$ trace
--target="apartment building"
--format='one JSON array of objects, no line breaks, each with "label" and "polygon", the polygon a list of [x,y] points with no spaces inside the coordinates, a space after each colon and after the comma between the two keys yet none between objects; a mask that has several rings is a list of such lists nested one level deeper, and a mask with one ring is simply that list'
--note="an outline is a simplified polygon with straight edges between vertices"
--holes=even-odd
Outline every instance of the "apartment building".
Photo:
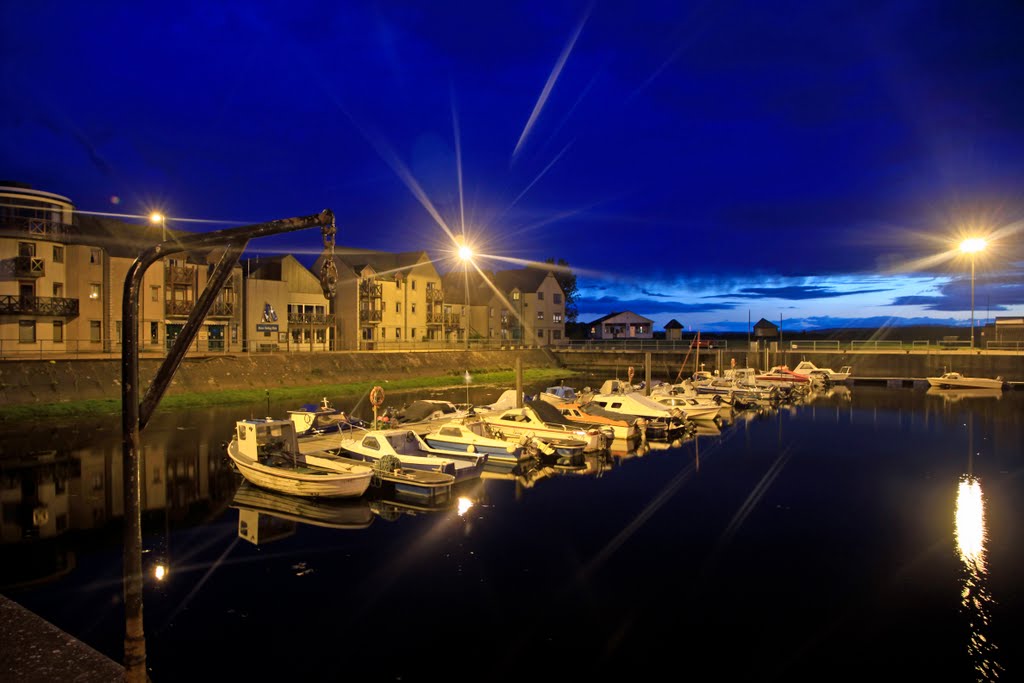
[{"label": "apartment building", "polygon": [[[333,304],[338,349],[351,350],[378,350],[438,346],[454,343],[461,339],[461,313],[447,300],[440,276],[425,250],[397,253],[342,248],[336,250],[334,257],[338,275],[337,291]],[[312,268],[317,273],[326,255],[321,255]]]},{"label": "apartment building", "polygon": [[249,259],[243,266],[245,277],[244,337],[253,351],[282,351],[307,352],[332,350],[335,345],[335,315],[329,311],[329,301],[325,298],[318,278],[290,254],[268,258]]},{"label": "apartment building", "polygon": [[534,268],[526,268],[484,273],[485,277],[476,272],[453,271],[445,275],[444,282],[447,300],[461,312],[468,311],[464,316],[470,340],[481,340],[492,344],[557,345],[565,342],[565,295],[552,271]]}]

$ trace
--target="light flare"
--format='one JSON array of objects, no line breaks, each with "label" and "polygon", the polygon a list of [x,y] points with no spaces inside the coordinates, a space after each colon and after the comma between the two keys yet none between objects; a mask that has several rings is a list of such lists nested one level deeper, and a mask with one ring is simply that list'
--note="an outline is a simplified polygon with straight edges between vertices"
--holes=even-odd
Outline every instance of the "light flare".
[{"label": "light flare", "polygon": [[457,502],[458,506],[457,510],[460,517],[465,515],[474,505],[474,502],[468,497],[463,496],[459,497]]}]

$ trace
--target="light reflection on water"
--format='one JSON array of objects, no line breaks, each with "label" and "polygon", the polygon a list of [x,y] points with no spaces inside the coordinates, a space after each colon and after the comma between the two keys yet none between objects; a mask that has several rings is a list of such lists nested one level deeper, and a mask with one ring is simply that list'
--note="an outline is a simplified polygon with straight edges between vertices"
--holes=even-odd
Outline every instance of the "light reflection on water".
[{"label": "light reflection on water", "polygon": [[959,482],[955,513],[955,536],[958,553],[963,564],[961,600],[963,611],[968,616],[969,630],[968,651],[973,660],[978,680],[987,681],[997,680],[1001,676],[1002,667],[995,658],[999,649],[991,637],[991,610],[995,602],[987,586],[985,547],[987,539],[985,519],[985,508],[980,479],[965,473]]}]

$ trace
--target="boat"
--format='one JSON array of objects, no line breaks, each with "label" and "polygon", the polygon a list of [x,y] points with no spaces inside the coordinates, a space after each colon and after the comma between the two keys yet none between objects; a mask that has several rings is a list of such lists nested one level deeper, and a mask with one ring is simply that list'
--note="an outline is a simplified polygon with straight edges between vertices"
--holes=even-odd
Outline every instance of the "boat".
[{"label": "boat", "polygon": [[557,405],[568,403],[575,403],[578,399],[578,395],[574,388],[563,385],[547,387],[537,395],[539,399]]},{"label": "boat", "polygon": [[651,398],[664,405],[671,408],[677,408],[682,411],[687,418],[692,420],[711,421],[718,419],[723,406],[712,402],[702,403],[696,398],[690,398],[682,395],[662,394],[652,394]]},{"label": "boat", "polygon": [[487,454],[449,451],[441,451],[431,447],[412,429],[405,427],[370,430],[355,437],[343,438],[336,443],[338,453],[373,464],[379,463],[384,469],[422,470],[453,475],[455,484],[479,477],[488,459]]},{"label": "boat", "polygon": [[942,389],[965,388],[988,389],[997,389],[1001,390],[1005,388],[1005,382],[1001,377],[991,378],[965,376],[958,372],[952,371],[947,371],[936,377],[927,377],[926,379],[931,387],[937,387]]},{"label": "boat", "polygon": [[646,423],[647,438],[672,440],[693,429],[681,410],[666,406],[634,389],[630,384],[617,380],[606,380],[602,385],[600,390],[589,397],[588,403],[617,414],[643,418]]},{"label": "boat", "polygon": [[614,439],[618,441],[633,441],[641,437],[641,433],[638,424],[643,422],[641,418],[608,412],[595,405],[589,403],[584,404],[573,402],[560,404],[556,406],[566,419],[585,427],[610,428]]},{"label": "boat", "polygon": [[317,434],[331,433],[359,427],[364,429],[368,426],[364,421],[347,415],[342,411],[334,407],[327,398],[323,397],[319,405],[305,404],[299,409],[286,411],[296,427],[296,432],[299,437]]},{"label": "boat", "polygon": [[486,421],[480,415],[470,415],[464,417],[451,419],[432,426],[430,430],[420,435],[427,445],[438,450],[487,454],[489,464],[495,464],[515,466],[524,460],[535,456],[543,450],[549,454],[554,453],[548,446],[530,436],[526,435],[512,439],[500,438]]},{"label": "boat", "polygon": [[767,387],[776,386],[782,389],[790,389],[806,387],[810,382],[809,377],[797,374],[792,371],[785,365],[777,365],[764,372],[759,373],[754,376],[754,380],[756,384]]},{"label": "boat", "polygon": [[454,418],[474,414],[474,408],[467,404],[460,405],[446,400],[436,399],[417,399],[397,411],[388,411],[393,426],[416,427],[428,426]]},{"label": "boat", "polygon": [[813,362],[804,360],[797,364],[792,370],[793,373],[808,377],[810,379],[820,379],[832,383],[842,382],[847,380],[852,374],[852,366],[842,366],[839,371],[835,371],[830,368],[818,368]]},{"label": "boat", "polygon": [[[297,496],[339,498],[362,496],[370,485],[373,475],[373,467],[358,463],[339,464],[336,469],[327,469],[306,462],[311,454],[314,458],[322,452],[307,454],[300,451],[294,423],[290,420],[268,418],[261,420],[252,419],[236,421],[235,435],[227,446],[227,454],[244,478],[254,485],[281,493]],[[323,456],[331,456],[324,451]]]},{"label": "boat", "polygon": [[599,451],[607,447],[608,443],[613,437],[597,428],[588,428],[571,422],[564,418],[555,406],[542,400],[528,401],[520,408],[512,408],[484,414],[483,418],[501,438],[529,436],[539,439],[554,449],[560,457],[573,457],[580,453]]}]

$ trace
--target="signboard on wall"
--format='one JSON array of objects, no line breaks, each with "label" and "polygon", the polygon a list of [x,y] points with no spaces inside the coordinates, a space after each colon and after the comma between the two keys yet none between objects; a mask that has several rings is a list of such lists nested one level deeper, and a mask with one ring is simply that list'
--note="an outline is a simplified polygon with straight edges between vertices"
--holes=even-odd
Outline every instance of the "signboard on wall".
[{"label": "signboard on wall", "polygon": [[257,323],[256,328],[257,332],[277,332],[279,328],[278,324],[261,323]]}]

